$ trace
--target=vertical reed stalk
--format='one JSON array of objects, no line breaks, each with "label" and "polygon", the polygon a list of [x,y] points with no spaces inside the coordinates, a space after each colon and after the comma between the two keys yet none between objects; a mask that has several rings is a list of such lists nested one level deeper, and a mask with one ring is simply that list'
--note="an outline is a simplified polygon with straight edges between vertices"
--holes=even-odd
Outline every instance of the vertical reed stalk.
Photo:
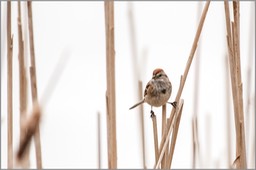
[{"label": "vertical reed stalk", "polygon": [[[146,156],[145,151],[145,136],[144,131],[145,133],[144,126],[144,119],[143,114],[144,116],[144,110],[142,106],[138,108],[140,108],[140,118],[141,132],[142,144],[142,148],[143,164],[143,169],[146,169],[146,158],[145,154]],[[139,88],[139,92],[140,96],[143,96],[143,90],[142,81],[139,81],[138,84]]]},{"label": "vertical reed stalk", "polygon": [[243,101],[243,97],[242,84],[241,75],[240,52],[240,31],[239,2],[237,1],[233,1],[233,6],[234,22],[232,22],[230,27],[229,5],[227,0],[225,0],[224,4],[226,17],[227,33],[227,40],[229,56],[229,60],[231,79],[233,99],[234,112],[235,116],[236,136],[236,158],[238,158],[235,162],[236,168],[243,169],[247,167],[246,158],[245,135],[244,124]]},{"label": "vertical reed stalk", "polygon": [[[22,136],[24,136],[22,128],[22,124],[26,115],[27,98],[27,89],[26,74],[26,70],[24,62],[24,44],[22,30],[21,8],[20,4],[20,0],[18,2],[18,34],[19,52],[18,56],[19,60],[19,75],[20,85],[19,83],[20,89],[20,143],[21,145]],[[23,168],[28,168],[29,166],[29,151],[27,151],[24,157],[23,166]]]},{"label": "vertical reed stalk", "polygon": [[180,111],[175,120],[173,131],[172,136],[170,147],[170,151],[167,157],[167,168],[170,169],[171,165],[174,152],[176,141],[178,133],[180,121],[182,113],[184,102],[185,101],[182,101],[182,105],[181,106]]},{"label": "vertical reed stalk", "polygon": [[98,131],[98,139],[97,137],[98,143],[98,169],[101,169],[101,119],[99,111],[97,114],[97,123],[98,127],[97,125]]},{"label": "vertical reed stalk", "polygon": [[[128,12],[128,19],[130,28],[130,32],[131,38],[130,38],[132,57],[131,56],[132,62],[132,70],[134,75],[133,77],[135,83],[139,78],[140,80],[140,71],[138,67],[138,57],[137,52],[138,54],[137,45],[136,36],[134,20],[132,5],[130,2]],[[143,114],[144,116],[144,111],[143,107],[139,107],[140,111],[140,114],[138,114],[140,121],[141,140],[142,150],[143,168],[146,169],[146,165],[145,148],[145,140],[144,119]],[[143,96],[144,89],[143,88],[142,83],[143,82],[139,81],[138,95],[137,97],[138,99],[142,97],[140,96]]]},{"label": "vertical reed stalk", "polygon": [[114,35],[114,4],[113,0],[106,0],[104,1],[105,7],[105,17],[106,39],[106,56],[107,88],[106,96],[107,98],[107,125],[108,147],[108,168],[111,169],[116,169],[117,167],[117,158],[116,137],[116,117],[115,86],[115,56]]},{"label": "vertical reed stalk", "polygon": [[[162,106],[162,138],[165,138],[167,133],[166,132],[167,119],[166,118],[166,104]],[[161,168],[163,169],[167,169],[166,168],[167,154],[169,153],[164,153],[163,159],[161,164]]]},{"label": "vertical reed stalk", "polygon": [[159,157],[158,141],[158,139],[157,127],[157,123],[156,116],[154,115],[152,115],[153,130],[154,137],[154,141],[155,155],[155,161],[156,163]]},{"label": "vertical reed stalk", "polygon": [[[231,114],[230,107],[230,84],[228,80],[229,78],[229,73],[228,69],[226,69],[226,79],[225,77],[226,83],[226,110],[227,108],[226,113],[227,118],[226,116],[227,124],[226,122],[227,128],[227,159],[228,157],[227,162],[228,168],[232,168],[231,165],[232,160],[231,159],[231,133],[230,122],[231,124],[230,119],[231,121],[230,116],[230,112]],[[229,68],[228,67],[228,58],[226,55],[225,60],[225,68]]]},{"label": "vertical reed stalk", "polygon": [[8,159],[8,169],[12,169],[13,167],[13,96],[12,98],[13,90],[13,78],[12,80],[13,74],[13,70],[12,72],[13,65],[13,61],[12,57],[13,53],[13,38],[11,34],[11,1],[9,0],[7,2],[7,99],[8,119],[8,127],[7,131],[8,137],[7,141],[8,145],[8,151],[7,155]]},{"label": "vertical reed stalk", "polygon": [[[200,78],[200,61],[201,47],[201,43],[200,43],[197,48],[197,57],[195,60],[195,70],[194,93],[194,98],[193,100],[194,104],[193,117],[192,121],[193,139],[193,160],[192,165],[193,169],[195,169],[199,163],[199,146],[198,127],[197,121],[198,115],[198,102],[199,92],[200,86],[199,88],[200,82],[199,84]],[[202,10],[202,2],[198,2],[198,6],[197,15],[198,20],[200,19],[200,15]]]},{"label": "vertical reed stalk", "polygon": [[[30,57],[31,64],[30,71],[31,83],[32,99],[33,103],[34,103],[38,101],[37,89],[37,85],[36,68],[35,54],[34,45],[34,40],[33,25],[32,8],[32,4],[31,0],[29,0],[28,2],[27,0],[28,16],[28,21],[29,35],[30,53]],[[35,142],[36,160],[37,165],[37,169],[42,169],[42,165],[41,150],[40,131],[39,125],[38,123],[36,130],[34,138]]]}]

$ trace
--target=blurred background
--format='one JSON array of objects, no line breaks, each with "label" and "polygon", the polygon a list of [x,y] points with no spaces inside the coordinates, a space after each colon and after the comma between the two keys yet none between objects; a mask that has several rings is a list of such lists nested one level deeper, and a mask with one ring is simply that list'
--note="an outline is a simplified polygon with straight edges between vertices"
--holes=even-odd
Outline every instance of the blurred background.
[{"label": "blurred background", "polygon": [[[42,2],[32,1],[34,36],[39,103],[41,101],[43,112],[40,126],[43,168],[100,168],[108,168],[107,149],[106,103],[105,99],[106,87],[106,51],[104,1],[94,2]],[[158,67],[163,68],[172,83],[173,89],[170,101],[174,101],[179,87],[180,77],[184,71],[205,2],[178,2],[174,1],[148,2],[126,2],[116,1],[114,5],[114,17],[116,84],[116,122],[117,144],[117,168],[143,168],[140,118],[139,113],[139,108],[128,110],[131,106],[140,100],[137,93],[138,80],[143,81],[143,89],[151,78],[153,70]],[[192,122],[193,115],[197,113],[198,123],[199,156],[195,168],[228,168],[235,159],[235,129],[232,97],[228,63],[228,54],[226,42],[226,27],[224,3],[213,1],[210,5],[205,21],[196,53],[189,72],[181,98],[185,100],[171,168],[192,168],[193,153]],[[248,168],[255,168],[255,7],[255,1],[242,1],[240,5],[240,21],[241,69],[243,89],[247,163]],[[6,19],[7,3],[1,0],[1,168],[7,168],[7,83]],[[14,152],[18,150],[19,140],[19,74],[17,16],[17,2],[12,2],[13,66],[13,130]],[[146,167],[153,168],[155,159],[154,154],[153,125],[150,116],[150,105],[144,104],[144,116]],[[27,19],[27,6],[25,2],[21,2],[25,58],[25,64],[29,67],[29,49]],[[36,168],[34,143],[30,148],[30,162],[31,168]],[[161,108],[153,108],[157,117],[159,134],[161,134]],[[98,112],[100,116],[101,144],[98,148]],[[31,111],[31,93],[28,89],[28,111]],[[171,111],[171,105],[167,105],[167,117]],[[99,148],[101,161],[99,166],[98,159]],[[51,78],[53,74],[57,76]]]}]

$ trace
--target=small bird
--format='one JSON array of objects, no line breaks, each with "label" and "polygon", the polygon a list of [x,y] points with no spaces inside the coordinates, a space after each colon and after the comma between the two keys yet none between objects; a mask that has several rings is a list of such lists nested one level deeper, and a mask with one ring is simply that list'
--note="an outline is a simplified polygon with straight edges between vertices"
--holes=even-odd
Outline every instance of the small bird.
[{"label": "small bird", "polygon": [[159,107],[167,103],[172,104],[172,105],[175,109],[176,107],[177,102],[168,102],[169,99],[171,95],[172,89],[172,85],[168,77],[164,71],[164,70],[160,68],[156,68],[153,72],[153,74],[152,79],[148,82],[144,91],[144,98],[139,102],[131,107],[130,110],[145,102],[151,105],[151,117],[155,116],[154,115],[154,112],[152,111],[152,107]]}]

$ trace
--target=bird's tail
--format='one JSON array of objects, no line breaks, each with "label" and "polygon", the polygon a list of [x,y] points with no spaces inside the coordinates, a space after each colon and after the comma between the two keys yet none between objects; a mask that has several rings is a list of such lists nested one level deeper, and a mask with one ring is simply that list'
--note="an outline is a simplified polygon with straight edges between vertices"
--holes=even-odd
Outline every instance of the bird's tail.
[{"label": "bird's tail", "polygon": [[144,103],[144,99],[142,99],[142,100],[130,108],[128,109],[130,110],[134,108],[143,103]]}]

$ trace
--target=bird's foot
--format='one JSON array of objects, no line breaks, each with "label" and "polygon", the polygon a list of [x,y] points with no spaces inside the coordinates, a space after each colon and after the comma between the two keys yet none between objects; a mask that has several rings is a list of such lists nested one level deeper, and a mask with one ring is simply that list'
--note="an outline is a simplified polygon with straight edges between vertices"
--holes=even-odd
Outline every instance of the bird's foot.
[{"label": "bird's foot", "polygon": [[177,106],[177,102],[175,101],[173,102],[167,102],[170,104],[176,109]]},{"label": "bird's foot", "polygon": [[151,116],[151,118],[155,117],[155,115],[152,109],[150,112],[151,114],[150,118]]}]

